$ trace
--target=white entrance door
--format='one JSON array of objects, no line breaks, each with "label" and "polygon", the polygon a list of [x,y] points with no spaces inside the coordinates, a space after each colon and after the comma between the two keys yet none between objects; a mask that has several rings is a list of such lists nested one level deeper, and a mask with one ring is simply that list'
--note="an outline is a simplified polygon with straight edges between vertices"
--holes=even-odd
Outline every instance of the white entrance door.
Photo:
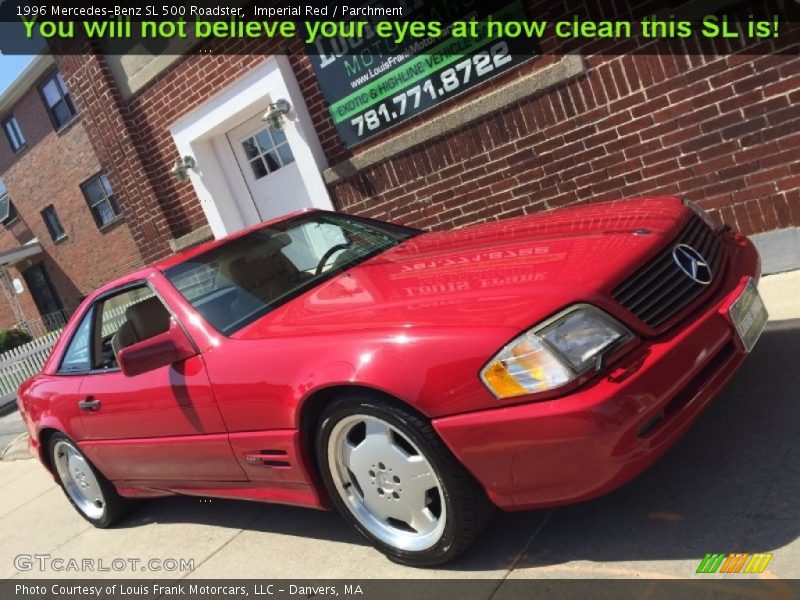
[{"label": "white entrance door", "polygon": [[269,126],[259,115],[236,127],[227,133],[228,140],[261,220],[265,220],[316,205],[309,196],[289,141],[284,133]]}]

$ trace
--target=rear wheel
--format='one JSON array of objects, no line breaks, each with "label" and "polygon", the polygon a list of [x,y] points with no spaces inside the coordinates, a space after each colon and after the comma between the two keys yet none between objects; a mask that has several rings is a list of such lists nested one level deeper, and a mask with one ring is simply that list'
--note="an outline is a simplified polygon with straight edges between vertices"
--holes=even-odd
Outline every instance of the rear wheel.
[{"label": "rear wheel", "polygon": [[490,512],[484,493],[443,444],[429,423],[406,408],[368,396],[343,398],[333,403],[322,415],[317,440],[317,457],[328,492],[339,511],[372,543],[394,561],[414,566],[428,566],[446,562],[461,553],[480,532]]},{"label": "rear wheel", "polygon": [[65,494],[71,503],[84,518],[98,528],[107,528],[115,523],[127,512],[128,504],[117,492],[113,485],[100,473],[94,467],[73,441],[62,434],[56,432],[49,440],[50,460]]}]

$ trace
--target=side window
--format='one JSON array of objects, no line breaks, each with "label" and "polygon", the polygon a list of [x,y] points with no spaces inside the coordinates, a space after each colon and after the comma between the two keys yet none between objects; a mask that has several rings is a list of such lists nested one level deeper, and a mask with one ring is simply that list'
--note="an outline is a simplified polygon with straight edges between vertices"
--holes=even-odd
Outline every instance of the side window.
[{"label": "side window", "polygon": [[125,291],[107,298],[98,303],[100,315],[94,338],[95,350],[95,360],[94,369],[117,368],[117,355],[123,348],[168,330],[170,321],[170,313],[161,301],[147,285]]},{"label": "side window", "polygon": [[121,218],[121,213],[116,201],[110,182],[106,174],[100,173],[84,183],[81,187],[83,193],[97,225],[100,229]]},{"label": "side window", "polygon": [[55,129],[58,130],[71,121],[77,112],[72,100],[71,96],[60,73],[55,73],[46,80],[40,87],[41,94]]},{"label": "side window", "polygon": [[26,142],[16,118],[12,115],[3,121],[3,128],[4,128],[10,145],[13,151],[16,153],[23,149],[26,144]]},{"label": "side window", "polygon": [[90,347],[90,338],[94,313],[94,306],[85,314],[83,319],[76,330],[62,360],[59,370],[62,373],[71,373],[84,372],[90,370],[91,366]]}]

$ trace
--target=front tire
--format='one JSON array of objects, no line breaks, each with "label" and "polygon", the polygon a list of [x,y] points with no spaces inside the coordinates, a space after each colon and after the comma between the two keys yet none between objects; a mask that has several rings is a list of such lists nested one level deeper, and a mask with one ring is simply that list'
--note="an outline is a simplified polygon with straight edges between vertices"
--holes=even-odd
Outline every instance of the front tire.
[{"label": "front tire", "polygon": [[111,527],[127,513],[128,502],[118,494],[112,483],[103,476],[91,463],[74,442],[61,433],[55,433],[50,438],[48,447],[51,465],[67,498],[80,515],[96,527],[103,528]]},{"label": "front tire", "polygon": [[316,454],[322,477],[332,501],[339,511],[364,537],[395,562],[418,567],[437,565],[451,560],[467,548],[483,528],[491,511],[484,492],[453,456],[428,422],[407,408],[364,393],[340,398],[327,407],[320,419],[316,444]]}]

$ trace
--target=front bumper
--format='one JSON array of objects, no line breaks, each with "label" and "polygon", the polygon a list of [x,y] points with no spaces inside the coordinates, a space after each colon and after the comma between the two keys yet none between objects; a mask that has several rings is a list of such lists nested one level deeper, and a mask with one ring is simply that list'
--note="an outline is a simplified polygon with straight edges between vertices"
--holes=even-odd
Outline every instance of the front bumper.
[{"label": "front bumper", "polygon": [[646,340],[615,365],[604,377],[562,398],[436,419],[433,425],[447,445],[484,487],[493,503],[508,511],[554,506],[584,500],[609,492],[639,474],[674,444],[738,369],[746,356],[728,315],[728,308],[743,290],[749,278],[759,279],[760,267],[757,251],[746,237],[726,236],[729,260],[722,283],[696,313],[660,337]]}]

